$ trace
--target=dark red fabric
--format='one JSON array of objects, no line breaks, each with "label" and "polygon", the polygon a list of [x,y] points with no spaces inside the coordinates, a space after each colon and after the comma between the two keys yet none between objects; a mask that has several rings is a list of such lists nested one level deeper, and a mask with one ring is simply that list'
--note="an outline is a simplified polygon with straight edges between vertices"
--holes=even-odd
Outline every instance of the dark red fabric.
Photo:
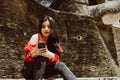
[{"label": "dark red fabric", "polygon": [[60,60],[58,55],[56,54],[54,54],[55,58],[54,60],[50,59],[49,58],[48,64],[55,64],[59,62]]},{"label": "dark red fabric", "polygon": [[31,51],[37,46],[35,44],[33,45],[28,42],[25,46],[24,49],[26,53],[25,58],[25,60],[23,61],[28,62],[34,62],[34,58],[31,57]]}]

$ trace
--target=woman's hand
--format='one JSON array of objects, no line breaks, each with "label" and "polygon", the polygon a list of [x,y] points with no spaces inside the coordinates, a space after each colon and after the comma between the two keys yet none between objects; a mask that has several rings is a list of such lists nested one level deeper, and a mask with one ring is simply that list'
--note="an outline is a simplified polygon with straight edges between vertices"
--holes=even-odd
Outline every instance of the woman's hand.
[{"label": "woman's hand", "polygon": [[39,48],[38,50],[38,43],[36,43],[36,45],[35,50],[34,48],[31,52],[31,56],[33,57],[42,56],[46,57],[48,49],[47,50],[47,46],[44,48]]},{"label": "woman's hand", "polygon": [[44,47],[46,48],[39,48],[38,50],[38,43],[36,43],[36,47],[31,53],[32,58],[33,57],[42,56],[52,59],[54,59],[54,53],[50,52],[47,48],[47,46]]},{"label": "woman's hand", "polygon": [[42,56],[46,57],[48,49],[45,47],[46,48],[42,48],[38,49],[39,53],[37,53],[41,56]]},{"label": "woman's hand", "polygon": [[35,50],[34,48],[31,52],[31,57],[35,57],[40,56],[40,52],[39,54],[40,50],[38,48],[38,43],[36,43],[36,45]]},{"label": "woman's hand", "polygon": [[39,51],[40,55],[50,59],[54,60],[55,56],[54,57],[54,53],[50,52],[47,48],[47,46],[44,48],[40,48]]}]

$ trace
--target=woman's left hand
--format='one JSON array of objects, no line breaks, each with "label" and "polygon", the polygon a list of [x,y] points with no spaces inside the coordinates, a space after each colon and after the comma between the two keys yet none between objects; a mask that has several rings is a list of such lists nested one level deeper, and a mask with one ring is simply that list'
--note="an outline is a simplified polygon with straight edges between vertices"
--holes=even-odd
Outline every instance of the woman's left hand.
[{"label": "woman's left hand", "polygon": [[46,51],[40,54],[40,55],[50,59],[54,60],[55,56],[54,57],[54,53],[50,52],[47,48],[45,49]]},{"label": "woman's left hand", "polygon": [[42,56],[46,57],[46,56],[48,53],[47,54],[48,50],[46,46],[45,48],[40,48],[39,51],[39,55]]}]

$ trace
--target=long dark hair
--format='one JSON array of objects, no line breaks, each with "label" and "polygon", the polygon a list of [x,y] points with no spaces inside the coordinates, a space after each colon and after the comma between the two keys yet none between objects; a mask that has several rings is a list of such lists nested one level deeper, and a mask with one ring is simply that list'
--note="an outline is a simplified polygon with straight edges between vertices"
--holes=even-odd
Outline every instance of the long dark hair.
[{"label": "long dark hair", "polygon": [[42,23],[47,20],[50,22],[51,29],[51,33],[48,39],[47,45],[48,49],[49,50],[54,53],[58,53],[56,54],[60,55],[59,48],[59,37],[56,23],[54,19],[52,17],[48,16],[43,16],[45,17],[41,17],[40,20],[39,29],[39,33],[42,35],[41,31],[42,27]]}]

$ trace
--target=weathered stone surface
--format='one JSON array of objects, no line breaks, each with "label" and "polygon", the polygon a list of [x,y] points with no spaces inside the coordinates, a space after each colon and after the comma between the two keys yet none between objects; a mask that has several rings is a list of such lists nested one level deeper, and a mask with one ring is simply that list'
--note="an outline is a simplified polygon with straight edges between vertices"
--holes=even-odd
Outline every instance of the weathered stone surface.
[{"label": "weathered stone surface", "polygon": [[[118,77],[93,77],[89,78],[77,78],[77,80],[119,80],[120,78]],[[1,80],[26,80],[24,78],[16,79],[18,78],[14,79],[8,79],[10,78],[6,79],[0,79]],[[52,80],[63,80],[63,78],[52,78],[54,79],[49,79]],[[42,79],[45,80],[47,79]]]},{"label": "weathered stone surface", "polygon": [[[34,16],[30,15],[31,14],[26,10],[28,10],[27,8],[26,1],[22,0],[1,0],[0,3],[0,38],[0,65],[0,77],[3,78],[9,77],[13,78],[22,76],[21,75],[20,72],[21,64],[22,66],[22,61],[24,57],[24,46],[30,36],[33,32],[33,31],[35,32],[35,27],[36,23],[34,19],[35,15]],[[29,30],[31,29],[29,28],[33,28],[34,26],[34,29]],[[28,21],[31,20],[31,22]],[[29,13],[29,15],[27,14]],[[35,22],[32,22],[33,21]]]},{"label": "weathered stone surface", "polygon": [[64,52],[61,57],[62,61],[64,61],[70,69],[74,72],[76,76],[81,77],[89,77],[114,76],[120,76],[119,69],[118,67],[113,60],[103,40],[95,23],[93,18],[90,17],[85,15],[80,15],[75,13],[63,12],[58,11],[48,8],[42,6],[33,0],[1,0],[0,3],[0,51],[1,49],[0,56],[0,77],[3,78],[17,78],[21,77],[20,70],[24,56],[25,56],[24,47],[24,46],[29,39],[32,34],[37,32],[39,21],[39,17],[45,15],[49,15],[53,17],[57,22],[60,32],[59,31],[60,34],[61,44],[64,50]]},{"label": "weathered stone surface", "polygon": [[[65,21],[67,22],[68,34],[68,40],[64,43],[68,42],[66,46],[67,51],[65,51],[64,58],[63,58],[71,68],[76,74],[77,75],[86,77],[91,76],[118,76],[119,73],[117,71],[118,68],[112,59],[112,58],[99,32],[96,26],[92,20],[92,19],[85,17],[83,19],[77,18],[76,20],[72,21]],[[71,63],[67,62],[68,59]],[[68,56],[70,57],[67,57]]]},{"label": "weathered stone surface", "polygon": [[[112,18],[113,16],[110,18],[112,19],[107,20],[107,22],[111,22],[109,21],[113,22],[113,23],[105,24],[102,19],[103,19],[103,17],[110,14],[115,14],[113,15],[119,14],[120,10],[119,6],[120,6],[119,0],[118,2],[116,1],[110,1],[108,2],[94,6],[89,6],[88,8],[90,12],[90,15],[93,16],[94,20],[96,21],[96,25],[97,25],[99,30],[101,34],[103,39],[104,39],[105,43],[107,46],[107,47],[111,54],[113,58],[117,65],[119,65],[118,62],[119,64],[118,57],[119,59],[118,54],[118,52],[116,50],[115,43],[116,37],[113,36],[118,34],[114,33],[112,32],[114,32],[111,25],[116,21],[117,20],[113,20],[114,18]],[[118,17],[117,17],[115,19],[119,18],[118,19],[120,18]]]},{"label": "weathered stone surface", "polygon": [[116,27],[111,28],[113,29],[114,39],[115,39],[114,42],[115,40],[115,44],[117,55],[117,57],[119,65],[120,67],[120,38],[119,34],[120,32],[120,28]]},{"label": "weathered stone surface", "polygon": [[89,0],[89,5],[91,6],[92,5],[96,5],[102,3],[106,2],[104,1],[106,0]]},{"label": "weathered stone surface", "polygon": [[[90,9],[91,7],[88,9],[93,12],[89,15],[94,16],[92,17],[96,19],[94,20],[98,23],[95,25],[97,25],[100,32],[100,34],[102,37],[111,55],[113,60],[114,60],[117,65],[118,65],[118,60],[117,56],[116,49],[114,41],[113,33],[112,28],[111,26],[107,26],[102,23],[101,21],[102,15],[104,15],[106,13],[112,11],[110,10],[114,10],[114,12],[119,12],[119,6],[118,8],[119,4],[118,2],[114,2],[115,3],[111,4],[112,2],[110,2],[110,5],[116,4],[115,5],[111,7],[111,5],[109,8],[109,3],[105,3],[100,5],[102,6],[98,6],[96,5],[96,7],[91,8],[93,9]],[[96,1],[96,4],[105,2],[104,0],[98,0],[100,1],[95,0],[93,1]],[[63,10],[61,9],[65,9],[67,8],[63,8],[58,5],[57,6],[58,8],[56,9]],[[80,6],[76,8],[76,11],[79,11],[79,8]],[[71,9],[70,8],[68,12],[72,12],[72,7]],[[93,2],[90,2],[93,0],[89,1],[89,4]],[[82,14],[80,11],[79,14]],[[57,8],[52,7],[55,9]],[[70,5],[68,4],[67,4],[68,6]],[[105,5],[105,7],[101,7],[104,6]],[[98,9],[99,13],[97,11]],[[55,5],[54,3],[53,6]],[[75,5],[77,4],[72,4]],[[94,12],[95,11],[97,12]],[[101,16],[98,16],[99,15]]]},{"label": "weathered stone surface", "polygon": [[87,4],[88,6],[88,0],[63,0],[65,1],[61,0],[53,0],[53,1],[50,7],[57,10],[65,11],[69,12],[80,13],[86,15],[88,14],[88,9]]},{"label": "weathered stone surface", "polygon": [[113,13],[117,13],[120,12],[120,6],[119,8],[120,4],[120,1],[111,1],[101,4],[93,6],[88,6],[88,9],[90,14],[94,19],[95,21],[99,22],[100,25],[102,21],[102,17],[107,14]]},{"label": "weathered stone surface", "polygon": [[118,57],[116,50],[115,41],[113,41],[117,38],[114,38],[114,34],[113,31],[112,26],[108,25],[98,25],[98,28],[103,39],[112,57],[116,64],[116,65],[120,65],[118,63],[118,58],[117,55]]}]

